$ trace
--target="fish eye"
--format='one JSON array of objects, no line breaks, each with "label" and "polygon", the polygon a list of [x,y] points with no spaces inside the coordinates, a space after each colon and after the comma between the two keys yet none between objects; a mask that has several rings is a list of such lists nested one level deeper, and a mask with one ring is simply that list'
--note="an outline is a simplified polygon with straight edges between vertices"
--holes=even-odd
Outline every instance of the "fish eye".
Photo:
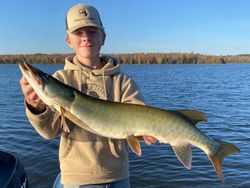
[{"label": "fish eye", "polygon": [[50,75],[44,74],[40,76],[40,79],[44,81],[48,81],[50,79]]}]

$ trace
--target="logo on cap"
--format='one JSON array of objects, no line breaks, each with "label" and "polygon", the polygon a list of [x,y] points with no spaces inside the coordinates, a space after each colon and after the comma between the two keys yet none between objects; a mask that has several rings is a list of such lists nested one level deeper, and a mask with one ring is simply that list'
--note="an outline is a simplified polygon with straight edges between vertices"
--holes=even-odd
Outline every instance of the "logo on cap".
[{"label": "logo on cap", "polygon": [[86,10],[87,9],[79,9],[79,14],[81,14],[85,16],[86,18],[88,15],[88,14]]}]

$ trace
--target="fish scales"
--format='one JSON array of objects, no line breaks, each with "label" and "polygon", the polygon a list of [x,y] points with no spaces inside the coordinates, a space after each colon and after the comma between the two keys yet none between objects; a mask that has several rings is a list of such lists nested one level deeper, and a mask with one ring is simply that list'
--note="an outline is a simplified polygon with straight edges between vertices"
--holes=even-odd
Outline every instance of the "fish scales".
[{"label": "fish scales", "polygon": [[202,112],[191,110],[183,110],[171,111],[142,105],[126,104],[96,99],[86,95],[75,89],[57,80],[48,74],[45,73],[25,62],[18,64],[24,76],[44,103],[52,108],[54,108],[61,113],[63,126],[65,124],[65,131],[70,131],[65,122],[64,117],[69,119],[79,126],[95,134],[106,137],[118,139],[127,139],[129,146],[137,155],[141,155],[141,149],[138,136],[148,135],[156,138],[163,143],[169,143],[172,147],[177,157],[186,168],[190,169],[192,156],[191,145],[199,148],[206,153],[221,181],[224,182],[224,177],[222,171],[222,162],[225,156],[235,153],[240,152],[240,149],[228,142],[217,140],[211,138],[199,130],[195,125],[201,121],[206,121],[208,117]]}]

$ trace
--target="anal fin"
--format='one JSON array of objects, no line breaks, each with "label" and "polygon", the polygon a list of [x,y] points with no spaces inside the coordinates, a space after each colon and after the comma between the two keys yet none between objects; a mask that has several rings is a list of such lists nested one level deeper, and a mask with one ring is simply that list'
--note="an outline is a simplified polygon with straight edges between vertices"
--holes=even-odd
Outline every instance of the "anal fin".
[{"label": "anal fin", "polygon": [[191,163],[192,159],[192,154],[191,145],[189,144],[183,144],[185,145],[176,146],[172,146],[173,149],[177,157],[180,161],[187,169],[191,169],[192,165]]}]

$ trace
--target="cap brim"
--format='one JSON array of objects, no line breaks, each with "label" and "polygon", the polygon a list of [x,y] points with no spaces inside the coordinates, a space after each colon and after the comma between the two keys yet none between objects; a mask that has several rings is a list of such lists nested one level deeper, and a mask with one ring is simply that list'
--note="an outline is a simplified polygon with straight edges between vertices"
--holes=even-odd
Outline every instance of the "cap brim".
[{"label": "cap brim", "polygon": [[71,33],[77,30],[78,29],[85,27],[94,27],[99,28],[103,30],[104,30],[104,28],[96,24],[90,23],[89,24],[83,23],[85,24],[80,24],[76,26],[72,27],[67,30],[66,29],[67,33]]}]

